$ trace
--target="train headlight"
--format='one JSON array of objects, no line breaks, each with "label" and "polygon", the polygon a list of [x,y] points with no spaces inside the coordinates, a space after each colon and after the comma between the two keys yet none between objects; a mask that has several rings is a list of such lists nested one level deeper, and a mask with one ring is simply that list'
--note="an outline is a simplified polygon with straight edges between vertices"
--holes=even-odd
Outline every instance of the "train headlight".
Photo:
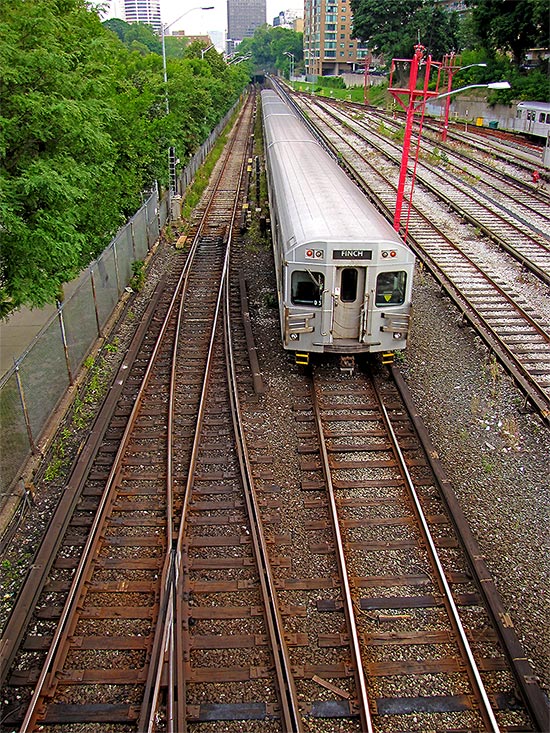
[{"label": "train headlight", "polygon": [[291,333],[289,336],[290,340],[295,341],[297,341],[299,338],[299,334],[297,333]]},{"label": "train headlight", "polygon": [[383,258],[387,258],[388,256],[388,252],[383,250],[381,254]]},{"label": "train headlight", "polygon": [[395,332],[393,333],[393,337],[395,340],[399,340],[403,338],[403,334],[400,332]]}]

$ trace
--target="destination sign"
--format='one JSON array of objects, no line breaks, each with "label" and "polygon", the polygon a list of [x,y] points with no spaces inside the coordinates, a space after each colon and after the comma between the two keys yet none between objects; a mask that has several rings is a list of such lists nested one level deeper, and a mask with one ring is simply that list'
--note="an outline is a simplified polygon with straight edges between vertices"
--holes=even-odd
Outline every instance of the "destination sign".
[{"label": "destination sign", "polygon": [[363,260],[372,260],[372,250],[343,249],[341,250],[334,250],[333,255],[333,259],[348,260],[354,260],[358,259]]}]

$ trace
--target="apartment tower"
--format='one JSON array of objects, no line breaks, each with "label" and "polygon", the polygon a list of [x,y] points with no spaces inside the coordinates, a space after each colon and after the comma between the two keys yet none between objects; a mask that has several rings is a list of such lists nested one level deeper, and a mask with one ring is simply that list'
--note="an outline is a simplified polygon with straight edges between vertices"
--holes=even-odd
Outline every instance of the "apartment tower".
[{"label": "apartment tower", "polygon": [[367,51],[366,44],[359,43],[352,35],[352,14],[349,0],[305,0],[304,21],[304,58],[306,75],[336,75],[357,70],[362,67]]}]

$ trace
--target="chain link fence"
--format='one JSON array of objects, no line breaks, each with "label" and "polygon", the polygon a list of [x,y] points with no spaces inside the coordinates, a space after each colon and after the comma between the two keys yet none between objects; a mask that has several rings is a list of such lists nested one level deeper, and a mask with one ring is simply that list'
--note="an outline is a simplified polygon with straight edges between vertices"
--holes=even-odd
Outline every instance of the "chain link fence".
[{"label": "chain link fence", "polygon": [[133,274],[132,263],[144,259],[156,241],[166,220],[167,205],[154,190],[135,215],[119,232],[97,260],[93,262],[81,276],[78,287],[67,300],[58,305],[57,311],[46,323],[30,345],[0,381],[0,499],[4,498],[18,477],[24,463],[35,449],[39,439],[50,417],[74,380],[93,345],[99,337]]},{"label": "chain link fence", "polygon": [[[0,380],[0,504],[13,491],[25,463],[34,452],[47,423],[81,368],[85,359],[104,328],[133,274],[131,265],[136,261],[143,260],[160,235],[160,231],[169,218],[170,202],[168,193],[161,197],[155,189],[148,197],[136,214],[119,232],[97,260],[93,262],[81,276],[81,282],[73,294],[63,302],[37,335],[26,351],[16,360],[14,365]],[[184,168],[178,180],[178,191],[185,192],[239,104],[239,101],[224,117]]]}]

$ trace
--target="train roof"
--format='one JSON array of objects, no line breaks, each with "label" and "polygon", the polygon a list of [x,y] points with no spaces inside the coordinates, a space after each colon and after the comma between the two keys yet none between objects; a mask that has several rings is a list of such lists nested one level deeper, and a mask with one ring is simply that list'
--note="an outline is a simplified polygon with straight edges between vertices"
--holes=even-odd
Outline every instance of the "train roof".
[{"label": "train roof", "polygon": [[377,242],[403,243],[393,228],[345,173],[333,158],[329,156],[300,120],[274,92],[262,92],[262,105],[264,118],[266,153],[270,164],[273,184],[277,192],[277,203],[284,236],[295,237],[295,245],[314,241],[362,243]]},{"label": "train roof", "polygon": [[532,109],[540,111],[550,112],[550,103],[537,101],[524,101],[517,104],[518,109]]}]

